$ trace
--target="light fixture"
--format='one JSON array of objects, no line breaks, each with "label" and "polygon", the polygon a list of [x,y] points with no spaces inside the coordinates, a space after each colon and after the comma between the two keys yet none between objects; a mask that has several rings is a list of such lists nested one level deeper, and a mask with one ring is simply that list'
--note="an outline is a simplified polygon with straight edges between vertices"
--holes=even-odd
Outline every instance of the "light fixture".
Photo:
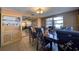
[{"label": "light fixture", "polygon": [[25,22],[22,22],[21,26],[22,24],[22,27],[24,27],[26,26]]},{"label": "light fixture", "polygon": [[38,14],[43,14],[44,13],[43,9],[39,8],[36,10],[37,15]]}]

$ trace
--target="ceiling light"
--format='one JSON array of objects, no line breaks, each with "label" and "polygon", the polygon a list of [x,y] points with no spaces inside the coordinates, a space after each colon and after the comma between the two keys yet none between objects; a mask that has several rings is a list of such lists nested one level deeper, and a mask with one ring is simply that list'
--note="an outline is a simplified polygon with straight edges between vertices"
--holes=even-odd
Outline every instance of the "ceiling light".
[{"label": "ceiling light", "polygon": [[36,11],[37,14],[43,14],[44,11],[42,10],[44,9],[38,8]]}]

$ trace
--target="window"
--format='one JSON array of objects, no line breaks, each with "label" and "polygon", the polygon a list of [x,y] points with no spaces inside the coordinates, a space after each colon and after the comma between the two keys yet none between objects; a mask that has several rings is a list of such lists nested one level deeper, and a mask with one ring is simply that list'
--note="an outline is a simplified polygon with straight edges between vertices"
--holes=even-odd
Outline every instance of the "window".
[{"label": "window", "polygon": [[63,16],[57,16],[59,17],[54,17],[54,25],[56,29],[60,29],[63,25]]},{"label": "window", "polygon": [[46,21],[46,27],[52,26],[53,25],[52,21],[53,23],[53,18],[47,18]]}]

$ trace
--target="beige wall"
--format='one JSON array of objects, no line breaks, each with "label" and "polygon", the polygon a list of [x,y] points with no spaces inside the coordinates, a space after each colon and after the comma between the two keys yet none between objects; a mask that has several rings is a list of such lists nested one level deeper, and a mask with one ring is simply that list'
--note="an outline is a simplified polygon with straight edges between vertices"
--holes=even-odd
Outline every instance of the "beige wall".
[{"label": "beige wall", "polygon": [[38,17],[32,21],[32,26],[39,27],[41,27],[43,23],[42,24],[42,19]]},{"label": "beige wall", "polygon": [[77,23],[76,21],[77,25],[77,29],[79,30],[79,13],[77,16]]},{"label": "beige wall", "polygon": [[77,11],[73,11],[75,12],[70,12],[62,14],[59,15],[63,16],[64,20],[64,26],[71,26],[75,29],[73,30],[77,30],[76,22],[77,18]]},{"label": "beige wall", "polygon": [[41,22],[42,26],[45,26],[46,19],[45,21],[46,18],[41,18]]},{"label": "beige wall", "polygon": [[[56,15],[51,16],[51,17],[62,16],[64,17],[64,26],[70,26],[74,27],[74,30],[77,30],[77,24],[76,23],[77,19],[78,11],[71,11],[73,12],[68,12]],[[45,24],[45,20],[47,17],[43,19],[42,22],[43,26]]]},{"label": "beige wall", "polygon": [[41,27],[42,23],[41,21],[43,20],[41,18],[37,18],[37,26],[40,27]]}]

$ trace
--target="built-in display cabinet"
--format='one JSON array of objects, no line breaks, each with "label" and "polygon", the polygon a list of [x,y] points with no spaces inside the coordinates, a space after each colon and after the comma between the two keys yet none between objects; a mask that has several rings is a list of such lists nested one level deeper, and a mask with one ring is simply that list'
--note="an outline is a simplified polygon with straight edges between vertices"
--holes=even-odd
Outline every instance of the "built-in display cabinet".
[{"label": "built-in display cabinet", "polygon": [[4,46],[15,42],[22,39],[21,31],[21,27],[20,23],[21,25],[21,21],[20,17],[8,16],[2,15],[1,22],[2,27],[1,28],[1,33],[2,31],[1,35],[2,34],[1,38],[2,36],[1,41],[1,46]]}]

